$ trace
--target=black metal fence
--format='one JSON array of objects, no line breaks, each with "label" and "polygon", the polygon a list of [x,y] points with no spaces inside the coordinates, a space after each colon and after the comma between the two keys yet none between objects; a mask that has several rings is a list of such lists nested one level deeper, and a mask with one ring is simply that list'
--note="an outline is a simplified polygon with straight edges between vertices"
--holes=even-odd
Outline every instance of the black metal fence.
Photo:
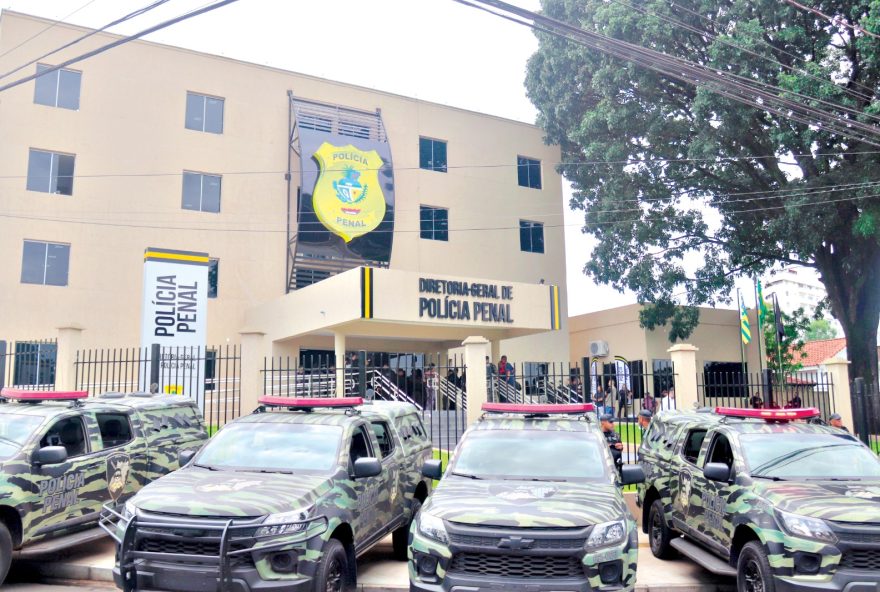
[{"label": "black metal fence", "polygon": [[199,401],[206,423],[214,429],[241,415],[241,394],[240,390],[241,354],[238,345],[225,345],[214,347],[184,347],[164,348],[154,345],[148,348],[87,349],[78,351],[75,362],[75,387],[95,395],[107,392],[127,392],[146,391],[189,396]]},{"label": "black metal fence", "polygon": [[856,378],[853,382],[851,393],[852,395],[853,429],[856,435],[876,452],[880,455],[880,392],[875,385],[869,385],[861,378]]},{"label": "black metal fence", "polygon": [[705,372],[697,374],[698,401],[703,406],[714,407],[718,406],[742,408],[790,408],[813,407],[818,408],[824,421],[834,412],[834,387],[830,373],[821,372],[792,372],[781,374],[768,371],[761,373],[723,372]]},{"label": "black metal fence", "polygon": [[53,340],[40,340],[10,341],[0,340],[0,389],[4,386],[30,390],[55,390],[56,374],[57,342]]}]

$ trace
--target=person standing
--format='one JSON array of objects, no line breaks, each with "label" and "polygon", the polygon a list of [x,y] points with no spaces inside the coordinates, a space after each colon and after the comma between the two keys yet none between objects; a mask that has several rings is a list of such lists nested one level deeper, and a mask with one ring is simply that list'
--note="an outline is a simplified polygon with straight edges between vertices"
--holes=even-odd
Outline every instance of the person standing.
[{"label": "person standing", "polygon": [[606,406],[605,410],[607,414],[611,414],[613,411],[612,406],[616,403],[618,394],[618,390],[614,379],[609,379],[606,384],[605,394],[606,396]]},{"label": "person standing", "polygon": [[425,372],[426,400],[426,408],[432,410],[436,410],[437,396],[439,388],[439,379],[437,370],[435,364],[431,363]]},{"label": "person standing", "polygon": [[841,415],[838,413],[834,413],[829,416],[829,425],[835,428],[840,429],[848,433],[850,432],[847,427],[843,424]]},{"label": "person standing", "polygon": [[601,429],[608,445],[616,467],[619,472],[622,465],[622,458],[623,444],[620,436],[616,430],[614,424],[615,419],[613,414],[603,414],[600,420]]},{"label": "person standing", "polygon": [[498,365],[498,375],[509,384],[515,387],[515,370],[512,364],[509,363],[506,355],[502,355]]},{"label": "person standing", "polygon": [[625,419],[627,416],[628,392],[626,388],[619,388],[617,395],[617,419]]},{"label": "person standing", "polygon": [[638,415],[638,424],[641,430],[642,436],[645,433],[650,425],[653,415],[651,411],[647,409],[641,409]]}]

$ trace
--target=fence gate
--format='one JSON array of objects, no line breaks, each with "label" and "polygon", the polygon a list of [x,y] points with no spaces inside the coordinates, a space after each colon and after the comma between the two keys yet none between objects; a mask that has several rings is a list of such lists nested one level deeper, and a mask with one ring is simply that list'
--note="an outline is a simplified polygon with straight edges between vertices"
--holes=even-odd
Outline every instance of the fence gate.
[{"label": "fence gate", "polygon": [[9,387],[31,390],[55,390],[56,372],[57,342],[52,340],[10,341],[0,340],[0,388]]}]

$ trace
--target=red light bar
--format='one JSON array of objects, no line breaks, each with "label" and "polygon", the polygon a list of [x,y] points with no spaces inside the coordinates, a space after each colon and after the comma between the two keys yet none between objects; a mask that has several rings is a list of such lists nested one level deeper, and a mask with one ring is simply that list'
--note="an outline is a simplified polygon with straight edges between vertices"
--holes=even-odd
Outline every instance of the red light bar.
[{"label": "red light bar", "polygon": [[592,403],[580,404],[522,404],[500,403],[491,403],[487,402],[482,404],[481,410],[485,412],[499,413],[534,414],[580,414],[594,411],[595,407]]},{"label": "red light bar", "polygon": [[261,405],[297,408],[348,408],[362,405],[364,400],[360,397],[324,398],[303,398],[285,397],[264,395],[257,400]]},{"label": "red light bar", "polygon": [[815,408],[783,409],[774,410],[743,408],[715,407],[715,413],[723,416],[734,417],[763,419],[769,421],[784,421],[796,419],[805,419],[820,416],[819,410]]},{"label": "red light bar", "polygon": [[74,400],[83,399],[88,397],[88,391],[32,391],[6,387],[0,391],[0,396],[9,399],[27,401],[58,400]]}]

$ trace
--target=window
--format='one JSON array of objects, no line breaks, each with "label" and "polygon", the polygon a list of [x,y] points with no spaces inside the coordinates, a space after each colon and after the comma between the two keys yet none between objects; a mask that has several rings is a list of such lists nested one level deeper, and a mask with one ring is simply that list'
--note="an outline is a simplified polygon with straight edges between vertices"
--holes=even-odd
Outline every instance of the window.
[{"label": "window", "polygon": [[734,459],[732,449],[728,440],[723,434],[717,434],[712,443],[711,448],[708,454],[707,463],[720,463],[729,467],[733,466]]},{"label": "window", "polygon": [[182,205],[183,209],[215,213],[220,213],[221,181],[221,176],[189,172],[183,172],[183,200]]},{"label": "window", "polygon": [[540,253],[544,253],[544,246],[543,223],[520,220],[520,238],[521,250],[525,252]]},{"label": "window", "polygon": [[13,386],[50,386],[55,384],[56,361],[57,355],[57,344],[50,342],[16,342],[15,347]]},{"label": "window", "polygon": [[86,441],[84,429],[82,421],[80,417],[68,417],[57,422],[52,426],[41,440],[40,447],[53,446],[63,446],[66,448],[68,457],[73,457],[81,455],[86,452]]},{"label": "window", "polygon": [[350,459],[353,466],[357,459],[371,457],[369,441],[364,426],[358,426],[352,436],[350,452]]},{"label": "window", "polygon": [[423,239],[448,241],[448,209],[425,206],[420,206],[420,237]]},{"label": "window", "polygon": [[652,359],[653,383],[653,389],[652,393],[655,399],[659,398],[664,391],[668,391],[674,388],[674,379],[673,368],[671,360],[663,359]]},{"label": "window", "polygon": [[21,279],[21,283],[61,286],[68,286],[68,274],[70,245],[39,241],[25,240],[23,249]]},{"label": "window", "polygon": [[209,259],[208,282],[208,289],[207,298],[217,298],[218,292],[219,264],[219,259],[215,258]]},{"label": "window", "polygon": [[66,195],[72,195],[72,188],[74,171],[75,155],[56,153],[34,149],[30,149],[29,156],[27,178],[27,190],[41,192]]},{"label": "window", "polygon": [[298,119],[298,124],[300,128],[324,132],[332,132],[332,124],[331,119],[315,115],[305,114],[299,114]]},{"label": "window", "polygon": [[223,130],[224,99],[187,92],[186,107],[185,128],[193,130],[221,134]]},{"label": "window", "polygon": [[445,141],[429,139],[429,138],[420,137],[419,155],[420,159],[420,168],[430,170],[441,172],[447,172],[447,145]]},{"label": "window", "polygon": [[339,135],[350,136],[363,139],[370,139],[370,128],[360,124],[342,121],[339,121],[338,130]]},{"label": "window", "polygon": [[517,159],[518,181],[519,186],[537,189],[541,189],[541,165],[539,160],[518,156]]},{"label": "window", "polygon": [[694,464],[696,464],[699,454],[699,452],[706,435],[706,429],[695,429],[688,432],[682,450],[682,455],[687,462]]},{"label": "window", "polygon": [[120,413],[96,413],[96,418],[98,423],[104,449],[110,448],[128,443],[133,439],[130,421],[128,415]]},{"label": "window", "polygon": [[56,70],[42,75],[51,66],[43,64],[37,64],[37,77],[35,81],[34,103],[73,110],[78,110],[80,97],[81,73],[76,71],[66,69]]},{"label": "window", "polygon": [[371,425],[373,432],[378,442],[382,458],[385,458],[393,454],[395,446],[393,435],[387,423],[385,422],[372,422]]}]

